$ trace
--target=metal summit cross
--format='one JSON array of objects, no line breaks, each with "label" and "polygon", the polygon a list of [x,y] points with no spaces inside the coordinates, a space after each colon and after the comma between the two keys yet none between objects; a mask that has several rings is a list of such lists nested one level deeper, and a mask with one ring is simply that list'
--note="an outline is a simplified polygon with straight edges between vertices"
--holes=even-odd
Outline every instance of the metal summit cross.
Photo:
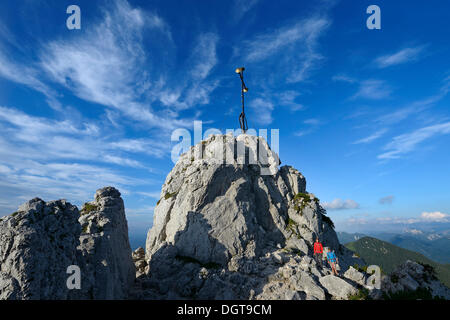
[{"label": "metal summit cross", "polygon": [[241,81],[241,87],[242,107],[242,112],[239,117],[240,128],[244,134],[248,130],[247,121],[245,116],[244,107],[244,93],[247,92],[248,92],[248,88],[246,86],[244,82],[243,75],[243,71],[246,69],[243,67],[235,69],[237,70],[234,71],[239,74]]}]

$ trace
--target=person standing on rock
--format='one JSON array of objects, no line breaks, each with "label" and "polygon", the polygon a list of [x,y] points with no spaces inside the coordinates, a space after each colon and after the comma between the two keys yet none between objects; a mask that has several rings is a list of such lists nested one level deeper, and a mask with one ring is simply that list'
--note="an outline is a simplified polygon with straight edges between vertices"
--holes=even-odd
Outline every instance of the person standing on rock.
[{"label": "person standing on rock", "polygon": [[335,254],[334,250],[332,250],[328,248],[327,257],[328,262],[330,265],[332,269],[334,275],[337,276],[339,275],[336,269],[336,266],[338,262],[338,259],[336,255]]},{"label": "person standing on rock", "polygon": [[323,248],[322,243],[318,240],[320,239],[316,238],[316,242],[314,244],[314,257],[315,259],[317,264],[320,265],[321,268],[323,268],[322,263],[323,252]]}]

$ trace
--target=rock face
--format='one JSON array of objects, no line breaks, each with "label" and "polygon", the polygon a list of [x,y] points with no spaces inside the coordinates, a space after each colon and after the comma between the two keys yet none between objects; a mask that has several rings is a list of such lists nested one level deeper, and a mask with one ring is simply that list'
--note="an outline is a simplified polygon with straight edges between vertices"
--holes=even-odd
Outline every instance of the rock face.
[{"label": "rock face", "polygon": [[83,206],[79,220],[82,229],[78,249],[82,256],[80,264],[86,275],[82,287],[83,296],[88,296],[93,299],[122,299],[127,297],[128,290],[133,284],[135,277],[135,267],[131,255],[131,250],[128,237],[128,228],[125,213],[124,204],[119,191],[111,187],[107,187],[96,191],[94,201],[87,203]]},{"label": "rock face", "polygon": [[[19,207],[18,212],[4,218],[0,222],[0,299],[119,299],[127,297],[127,293],[134,280],[134,265],[131,258],[131,251],[128,240],[128,233],[123,204],[120,194],[115,188],[107,187],[97,191],[94,201],[84,206],[81,215],[77,208],[64,200],[45,202],[38,198],[31,200]],[[67,268],[72,265],[80,266],[81,272],[81,289],[68,290],[66,283],[68,277]]]},{"label": "rock face", "polygon": [[3,219],[0,223],[0,299],[67,299],[71,296],[66,284],[67,276],[66,271],[68,266],[77,264],[77,247],[81,231],[81,227],[77,221],[78,217],[78,209],[70,204],[63,200],[44,203],[41,199],[35,198],[20,206],[17,212]]},{"label": "rock face", "polygon": [[[146,246],[146,257],[149,262],[148,277],[142,280],[142,287],[148,289],[146,294],[150,297],[174,298],[227,299],[277,299],[282,298],[309,299],[324,299],[326,294],[336,298],[342,298],[342,293],[335,294],[320,283],[319,278],[332,271],[318,269],[311,258],[314,240],[318,236],[323,244],[335,250],[342,268],[361,262],[348,250],[340,245],[330,220],[314,195],[306,192],[306,180],[298,170],[288,166],[278,167],[278,157],[262,138],[246,135],[235,137],[231,135],[212,135],[183,154],[167,177],[161,192],[161,198],[154,212],[154,224],[148,234]],[[245,150],[244,156],[232,156],[238,149]]]},{"label": "rock face", "polygon": [[450,289],[445,286],[437,279],[431,266],[419,264],[408,260],[403,264],[397,267],[397,269],[388,276],[384,277],[381,282],[381,290],[386,293],[388,297],[396,294],[400,292],[408,292],[415,291],[419,289],[423,289],[428,290],[431,296],[441,298],[448,300],[450,299]]}]

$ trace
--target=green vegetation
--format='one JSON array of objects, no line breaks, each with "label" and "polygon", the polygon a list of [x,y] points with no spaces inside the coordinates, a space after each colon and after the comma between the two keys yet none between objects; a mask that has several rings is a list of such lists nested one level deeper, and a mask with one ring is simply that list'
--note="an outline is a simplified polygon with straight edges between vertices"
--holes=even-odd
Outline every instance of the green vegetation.
[{"label": "green vegetation", "polygon": [[207,269],[217,269],[221,268],[221,265],[217,263],[213,262],[202,263],[196,259],[188,256],[185,256],[177,255],[175,258],[180,261],[184,262],[185,263],[193,263],[198,264],[202,267],[206,268]]},{"label": "green vegetation", "polygon": [[309,202],[311,201],[310,195],[306,193],[299,193],[294,196],[294,201],[299,201],[300,199],[304,199],[304,201]]},{"label": "green vegetation", "polygon": [[288,218],[287,225],[287,229],[291,231],[298,239],[301,239],[301,237],[297,232],[297,228],[298,224],[293,220],[290,218]]},{"label": "green vegetation", "polygon": [[305,207],[311,200],[310,195],[305,193],[299,193],[294,196],[294,208],[298,213],[302,214],[302,212]]},{"label": "green vegetation", "polygon": [[97,210],[99,208],[95,205],[93,205],[89,203],[85,203],[83,207],[83,208],[80,213],[81,213],[81,215],[89,214],[89,213]]},{"label": "green vegetation", "polygon": [[348,296],[348,300],[371,300],[369,296],[369,290],[365,288],[360,288],[358,292],[359,293],[353,294],[355,295],[350,295]]},{"label": "green vegetation", "polygon": [[317,204],[319,201],[320,200],[316,197],[315,197],[312,199],[310,194],[304,193],[299,193],[295,195],[293,200],[294,202],[294,208],[301,216],[302,214],[302,212],[306,205],[312,201],[316,202]]},{"label": "green vegetation", "polygon": [[17,211],[13,213],[10,215],[14,217],[20,212]]},{"label": "green vegetation", "polygon": [[[170,198],[175,196],[177,193],[178,192],[170,193],[167,192],[164,196],[165,201],[166,200]],[[160,203],[162,199],[160,199],[158,200],[156,205],[158,206]]]},{"label": "green vegetation", "polygon": [[383,299],[386,300],[445,300],[444,298],[440,297],[435,297],[433,298],[431,291],[427,288],[420,287],[414,291],[408,290],[401,291],[394,293],[388,293],[390,294],[383,293]]},{"label": "green vegetation", "polygon": [[292,229],[295,230],[295,228],[297,225],[297,223],[293,220],[290,218],[288,218],[288,223],[287,221],[288,229]]},{"label": "green vegetation", "polygon": [[[388,274],[392,273],[397,267],[408,260],[415,261],[421,264],[433,274],[444,284],[448,287],[450,287],[450,266],[435,262],[416,252],[401,248],[384,241],[370,237],[364,237],[356,241],[348,243],[344,246],[357,253],[368,265],[374,264],[379,266]],[[430,266],[433,270],[431,272]]]},{"label": "green vegetation", "polygon": [[354,268],[360,272],[362,272],[367,273],[367,270],[368,266],[359,266],[358,264],[354,264],[353,267]]},{"label": "green vegetation", "polygon": [[82,228],[82,232],[85,233],[87,233],[88,225],[89,224],[85,224]]},{"label": "green vegetation", "polygon": [[164,197],[165,201],[166,200],[176,195],[178,193],[176,192],[172,193],[166,193]]}]

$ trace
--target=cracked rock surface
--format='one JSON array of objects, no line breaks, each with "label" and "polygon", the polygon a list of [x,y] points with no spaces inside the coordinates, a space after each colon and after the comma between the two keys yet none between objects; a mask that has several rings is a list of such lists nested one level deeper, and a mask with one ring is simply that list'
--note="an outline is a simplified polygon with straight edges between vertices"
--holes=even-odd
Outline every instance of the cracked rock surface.
[{"label": "cracked rock surface", "polygon": [[[128,239],[128,231],[123,202],[118,189],[107,187],[96,191],[94,202],[87,203],[80,212],[77,207],[63,200],[45,202],[37,197],[20,206],[17,212],[0,220],[0,299],[121,299],[126,298],[135,278],[135,270]],[[67,278],[71,275],[66,273],[67,268],[72,265],[79,266],[81,273],[81,290],[69,290],[66,284]]]}]

